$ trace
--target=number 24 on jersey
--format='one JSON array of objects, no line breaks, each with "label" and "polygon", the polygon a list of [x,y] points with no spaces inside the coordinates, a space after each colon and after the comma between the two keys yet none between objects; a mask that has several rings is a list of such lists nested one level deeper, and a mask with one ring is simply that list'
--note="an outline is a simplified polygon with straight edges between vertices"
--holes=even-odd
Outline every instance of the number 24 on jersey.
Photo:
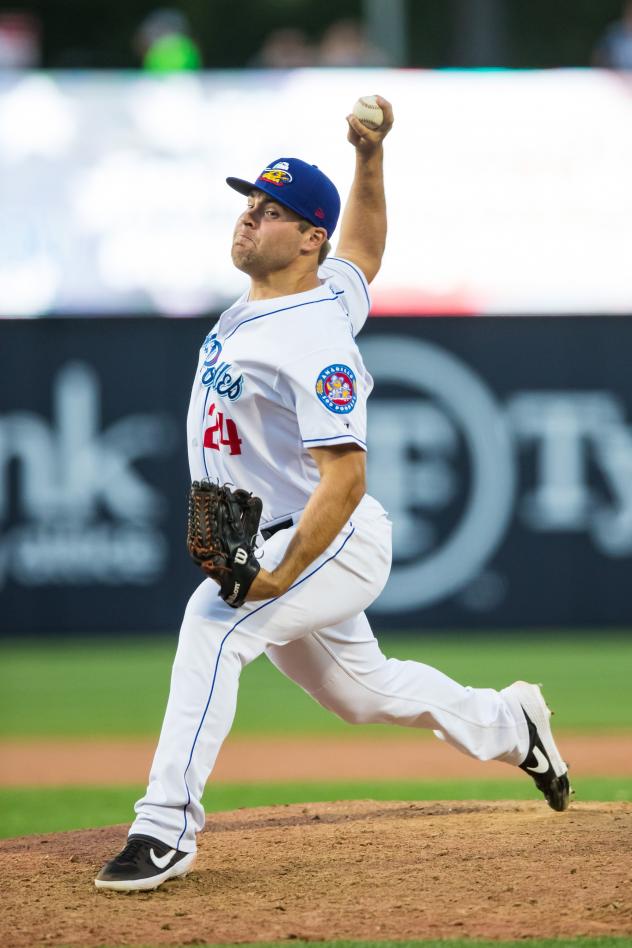
[{"label": "number 24 on jersey", "polygon": [[242,441],[239,437],[237,427],[233,419],[225,418],[222,412],[215,412],[215,404],[211,404],[208,410],[208,415],[213,420],[213,424],[204,431],[204,447],[219,451],[224,446],[229,448],[230,455],[240,455]]}]

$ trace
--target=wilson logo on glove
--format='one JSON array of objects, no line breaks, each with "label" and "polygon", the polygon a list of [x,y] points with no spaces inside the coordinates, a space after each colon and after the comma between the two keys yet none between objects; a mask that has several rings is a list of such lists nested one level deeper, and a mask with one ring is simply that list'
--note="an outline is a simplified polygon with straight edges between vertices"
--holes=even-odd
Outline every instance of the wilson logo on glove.
[{"label": "wilson logo on glove", "polygon": [[243,604],[249,589],[261,566],[254,554],[256,537],[262,510],[262,500],[241,489],[231,490],[228,485],[220,486],[206,479],[193,482],[189,495],[187,541],[188,550],[195,563],[220,586],[219,595],[230,605],[236,608]]}]

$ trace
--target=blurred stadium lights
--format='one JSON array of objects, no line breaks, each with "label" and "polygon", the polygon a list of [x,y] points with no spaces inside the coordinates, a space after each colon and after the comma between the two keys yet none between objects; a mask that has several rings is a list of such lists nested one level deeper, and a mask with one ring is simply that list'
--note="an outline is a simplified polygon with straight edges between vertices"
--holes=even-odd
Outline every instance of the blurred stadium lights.
[{"label": "blurred stadium lights", "polygon": [[[380,91],[395,103],[398,125],[388,144],[389,243],[383,266],[372,288],[376,313],[629,313],[632,309],[632,271],[628,263],[632,234],[632,192],[627,185],[632,156],[629,88],[616,74],[585,70],[466,72],[346,68],[194,73],[158,79],[138,73],[0,73],[0,316],[160,313],[189,316],[214,311],[239,295],[245,283],[230,261],[229,240],[240,203],[223,182],[227,174],[251,175],[277,154],[305,153],[331,175],[344,195],[349,186],[354,161],[344,133],[344,116],[360,92]],[[231,129],[249,129],[248,153],[237,147]],[[317,123],[307,103],[325,102]]]},{"label": "blurred stadium lights", "polygon": [[49,76],[37,73],[21,74],[8,95],[2,97],[2,107],[0,111],[0,152],[2,159],[14,165],[35,157],[53,160],[67,154],[77,132],[77,119],[71,99],[63,94],[55,81]]}]

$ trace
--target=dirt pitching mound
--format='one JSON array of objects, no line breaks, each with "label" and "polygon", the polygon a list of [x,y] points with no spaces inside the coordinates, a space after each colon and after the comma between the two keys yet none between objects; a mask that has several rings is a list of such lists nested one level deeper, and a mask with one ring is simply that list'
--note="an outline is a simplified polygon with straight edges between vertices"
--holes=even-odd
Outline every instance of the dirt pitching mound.
[{"label": "dirt pitching mound", "polygon": [[295,805],[230,812],[209,817],[195,866],[185,879],[171,881],[154,893],[125,895],[95,891],[93,875],[124,843],[126,827],[27,837],[0,842],[3,887],[0,941],[4,948],[41,945],[160,945],[301,939],[508,938],[616,934],[632,934],[632,804],[576,804],[565,814],[555,814],[543,803],[420,803],[349,801],[325,804]]}]

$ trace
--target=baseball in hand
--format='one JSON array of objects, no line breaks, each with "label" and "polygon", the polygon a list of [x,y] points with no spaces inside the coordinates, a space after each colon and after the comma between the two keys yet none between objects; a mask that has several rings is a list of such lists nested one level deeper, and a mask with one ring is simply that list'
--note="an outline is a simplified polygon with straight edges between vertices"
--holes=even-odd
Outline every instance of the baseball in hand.
[{"label": "baseball in hand", "polygon": [[371,95],[365,96],[358,99],[353,108],[353,113],[369,130],[376,130],[382,125],[384,118],[382,110],[378,104],[376,96]]}]

